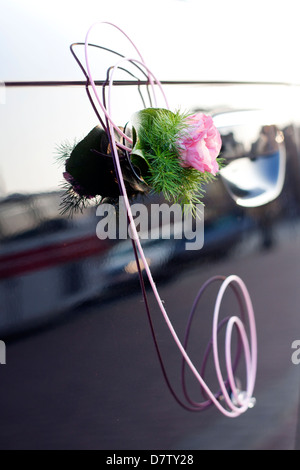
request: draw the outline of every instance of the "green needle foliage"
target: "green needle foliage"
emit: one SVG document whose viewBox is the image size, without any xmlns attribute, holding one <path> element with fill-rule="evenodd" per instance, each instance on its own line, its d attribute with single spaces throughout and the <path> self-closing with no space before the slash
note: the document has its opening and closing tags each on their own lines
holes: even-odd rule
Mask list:
<svg viewBox="0 0 300 470">
<path fill-rule="evenodd" d="M 204 192 L 203 185 L 213 180 L 214 176 L 210 172 L 201 173 L 197 169 L 189 167 L 184 167 L 180 165 L 180 155 L 178 145 L 178 139 L 188 132 L 188 125 L 185 120 L 189 115 L 178 112 L 174 113 L 165 109 L 148 108 L 135 114 L 132 120 L 133 124 L 133 131 L 134 145 L 131 156 L 132 162 L 140 168 L 143 177 L 145 181 L 152 189 L 156 193 L 162 193 L 168 202 L 175 203 L 188 204 L 195 215 L 196 209 L 196 204 L 202 203 L 201 199 Z"/>
<path fill-rule="evenodd" d="M 64 165 L 66 161 L 69 157 L 76 146 L 77 144 L 77 139 L 76 141 L 75 139 L 73 143 L 71 143 L 67 140 L 56 146 L 55 153 L 57 162 L 60 164 Z"/>
</svg>

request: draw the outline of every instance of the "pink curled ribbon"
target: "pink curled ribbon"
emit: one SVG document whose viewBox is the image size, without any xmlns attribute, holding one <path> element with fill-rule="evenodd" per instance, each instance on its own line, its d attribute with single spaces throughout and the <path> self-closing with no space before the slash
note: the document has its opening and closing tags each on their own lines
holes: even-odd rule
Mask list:
<svg viewBox="0 0 300 470">
<path fill-rule="evenodd" d="M 159 89 L 165 102 L 166 108 L 170 109 L 161 84 L 147 66 L 141 54 L 135 45 L 122 29 L 112 23 L 106 22 L 97 22 L 91 26 L 87 33 L 85 41 L 85 55 L 88 83 L 92 87 L 95 98 L 103 114 L 105 119 L 121 195 L 123 196 L 132 237 L 132 241 L 143 294 L 153 337 L 164 376 L 171 392 L 179 404 L 189 411 L 202 411 L 213 404 L 224 415 L 231 418 L 239 416 L 254 404 L 253 392 L 255 384 L 257 367 L 257 341 L 255 319 L 251 298 L 244 282 L 236 274 L 227 277 L 219 276 L 212 277 L 202 286 L 195 301 L 188 321 L 184 343 L 181 342 L 172 324 L 159 294 L 141 244 L 134 221 L 122 173 L 118 152 L 118 147 L 130 152 L 130 147 L 116 142 L 114 135 L 115 131 L 131 145 L 133 141 L 113 122 L 111 110 L 111 97 L 115 72 L 125 62 L 136 64 L 144 70 L 150 84 L 156 106 L 156 97 L 155 84 Z M 108 95 L 107 106 L 98 93 L 92 74 L 88 55 L 90 34 L 95 27 L 103 24 L 107 24 L 119 30 L 132 45 L 138 58 L 122 57 L 109 71 Z M 159 351 L 152 322 L 150 316 L 148 303 L 140 267 L 141 262 L 146 273 L 157 303 L 170 333 L 182 356 L 182 380 L 183 392 L 187 403 L 183 403 L 174 391 L 168 379 L 162 358 Z M 201 372 L 197 369 L 187 352 L 187 347 L 191 325 L 200 299 L 205 289 L 215 281 L 222 281 L 216 300 L 214 310 L 211 342 L 209 344 L 205 356 Z M 245 308 L 244 317 L 248 317 L 250 336 L 250 345 L 245 326 L 245 318 L 234 316 L 220 322 L 219 315 L 223 297 L 228 287 L 232 288 L 239 302 L 241 309 Z M 185 372 L 187 366 L 199 384 L 205 398 L 203 402 L 196 402 L 189 397 L 185 381 Z M 204 380 L 204 376 L 208 355 L 212 351 L 215 369 L 220 389 L 217 393 L 212 392 Z M 234 376 L 236 366 L 241 354 L 241 349 L 244 354 L 246 370 L 246 388 L 243 392 L 239 389 Z M 225 380 L 221 370 L 219 355 L 218 333 L 226 324 L 225 347 L 225 359 L 227 376 Z M 231 352 L 232 334 L 234 326 L 238 333 L 240 349 L 234 361 Z M 100 113 L 96 112 L 98 118 Z"/>
</svg>

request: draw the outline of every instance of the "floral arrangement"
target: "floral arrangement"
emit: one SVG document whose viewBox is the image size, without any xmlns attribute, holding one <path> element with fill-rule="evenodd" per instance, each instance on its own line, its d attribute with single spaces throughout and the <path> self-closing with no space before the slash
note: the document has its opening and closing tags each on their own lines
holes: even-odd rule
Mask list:
<svg viewBox="0 0 300 470">
<path fill-rule="evenodd" d="M 220 168 L 221 137 L 213 122 L 213 118 L 202 113 L 193 114 L 170 111 L 160 83 L 150 71 L 137 48 L 125 32 L 112 23 L 107 23 L 120 31 L 130 42 L 137 54 L 138 59 L 129 59 L 116 52 L 119 61 L 107 71 L 107 79 L 102 85 L 102 98 L 99 94 L 92 76 L 88 55 L 88 46 L 99 47 L 89 43 L 89 36 L 92 29 L 101 22 L 93 24 L 86 35 L 85 46 L 86 70 L 74 55 L 86 77 L 86 91 L 100 124 L 92 129 L 84 139 L 74 145 L 62 144 L 57 151 L 64 164 L 65 192 L 62 205 L 62 212 L 71 212 L 82 209 L 92 199 L 102 202 L 108 198 L 113 200 L 123 196 L 128 222 L 133 236 L 131 240 L 145 306 L 155 347 L 166 384 L 178 404 L 187 410 L 195 412 L 204 410 L 213 405 L 225 416 L 235 418 L 254 405 L 255 401 L 252 396 L 256 379 L 257 357 L 257 342 L 254 312 L 249 294 L 243 281 L 237 276 L 214 276 L 204 283 L 197 295 L 188 320 L 184 343 L 181 342 L 171 322 L 154 280 L 136 228 L 129 199 L 139 194 L 162 193 L 168 201 L 188 204 L 194 214 L 204 192 L 203 186 L 215 178 Z M 114 71 L 120 66 L 124 72 L 123 62 L 133 65 L 146 76 L 146 86 L 150 85 L 156 102 L 154 84 L 158 86 L 165 99 L 166 107 L 146 106 L 132 116 L 130 124 L 122 128 L 117 126 L 112 118 L 110 104 L 110 92 L 112 88 Z M 204 291 L 213 283 L 222 281 L 214 307 L 212 337 L 207 348 L 200 373 L 193 363 L 187 351 L 187 347 L 192 320 Z M 182 358 L 181 386 L 185 401 L 176 392 L 169 380 L 154 330 L 141 265 L 146 274 L 158 307 Z M 219 312 L 224 294 L 229 286 L 233 289 L 240 311 L 240 316 L 235 315 L 219 321 Z M 185 380 L 185 367 L 189 368 L 200 388 L 205 401 L 194 401 L 188 392 Z M 204 379 L 207 360 L 212 353 L 219 390 L 213 393 Z M 238 390 L 235 378 L 235 372 L 243 350 L 245 355 L 247 382 L 245 391 Z M 218 333 L 226 325 L 225 357 L 227 378 L 223 377 L 219 360 Z M 233 326 L 238 330 L 239 342 L 235 360 L 231 358 L 231 343 Z M 245 322 L 247 316 L 250 338 L 249 344 Z M 107 84 L 109 88 L 107 102 L 104 95 Z M 94 102 L 89 91 L 90 85 L 94 93 Z"/>
<path fill-rule="evenodd" d="M 200 203 L 204 192 L 203 185 L 213 180 L 219 171 L 220 163 L 219 155 L 222 143 L 220 135 L 213 122 L 213 118 L 202 113 L 190 114 L 175 112 L 162 108 L 146 108 L 134 114 L 131 120 L 132 128 L 131 132 L 133 141 L 131 152 L 119 151 L 119 155 L 122 163 L 122 170 L 129 196 L 133 196 L 139 193 L 162 193 L 168 202 L 188 204 L 194 214 L 196 205 Z M 97 197 L 99 202 L 107 198 L 117 198 L 119 194 L 118 186 L 116 181 L 108 136 L 102 128 L 98 125 L 80 142 L 71 151 L 65 147 L 60 148 L 61 155 L 65 160 L 65 168 L 64 177 L 67 183 L 63 204 L 63 211 L 82 209 L 87 201 Z"/>
</svg>

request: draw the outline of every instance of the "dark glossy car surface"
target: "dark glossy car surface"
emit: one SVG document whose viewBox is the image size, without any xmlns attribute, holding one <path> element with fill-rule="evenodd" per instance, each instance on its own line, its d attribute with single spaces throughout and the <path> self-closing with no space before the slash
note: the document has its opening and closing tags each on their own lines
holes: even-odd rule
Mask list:
<svg viewBox="0 0 300 470">
<path fill-rule="evenodd" d="M 297 103 L 299 88 L 270 85 L 185 85 L 166 87 L 171 97 L 179 96 L 183 107 L 194 110 L 204 109 L 213 114 L 223 140 L 222 153 L 227 162 L 218 179 L 206 188 L 205 203 L 204 246 L 201 250 L 187 251 L 184 240 L 145 240 L 143 244 L 157 286 L 175 328 L 182 339 L 190 309 L 200 287 L 210 276 L 237 274 L 246 282 L 255 309 L 258 337 L 258 370 L 255 390 L 256 406 L 237 419 L 224 418 L 215 408 L 194 414 L 180 408 L 169 392 L 160 369 L 145 310 L 130 240 L 99 240 L 95 234 L 98 220 L 94 206 L 71 219 L 60 214 L 62 168 L 57 167 L 54 160 L 55 147 L 63 141 L 85 135 L 95 125 L 95 118 L 86 98 L 84 87 L 6 87 L 5 105 L 1 106 L 1 167 L 3 171 L 3 190 L 0 202 L 0 336 L 6 345 L 6 365 L 0 365 L 0 449 L 292 449 L 298 446 L 299 370 L 292 360 L 292 343 L 300 337 L 299 315 L 300 233 L 300 170 L 299 117 L 296 106 L 287 107 L 286 103 Z M 179 394 L 181 359 L 148 287 L 149 300 L 156 332 L 170 380 Z M 198 363 L 211 336 L 212 313 L 217 291 L 212 288 L 203 298 L 193 330 L 190 352 Z M 275 108 L 267 105 L 259 108 L 252 96 L 268 98 L 264 102 L 278 104 Z M 237 306 L 229 294 L 223 308 L 231 314 Z M 209 363 L 207 379 L 214 383 L 213 365 Z M 74 117 L 74 101 L 82 111 Z M 192 385 L 195 396 L 201 391 Z M 226 106 L 218 98 L 226 96 Z"/>
</svg>

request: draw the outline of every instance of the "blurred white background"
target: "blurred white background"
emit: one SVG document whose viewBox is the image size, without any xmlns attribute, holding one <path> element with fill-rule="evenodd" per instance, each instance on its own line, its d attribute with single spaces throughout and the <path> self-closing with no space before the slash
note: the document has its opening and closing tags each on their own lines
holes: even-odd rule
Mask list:
<svg viewBox="0 0 300 470">
<path fill-rule="evenodd" d="M 216 80 L 237 80 L 250 81 L 255 80 L 300 82 L 299 61 L 299 0 L 150 0 L 54 0 L 47 2 L 36 0 L 0 0 L 0 81 L 27 80 L 82 79 L 81 75 L 69 52 L 69 43 L 84 40 L 89 26 L 97 21 L 111 21 L 124 29 L 140 49 L 152 71 L 161 79 Z M 92 37 L 102 45 L 105 37 L 108 45 L 112 45 L 111 30 L 103 28 Z"/>
</svg>

